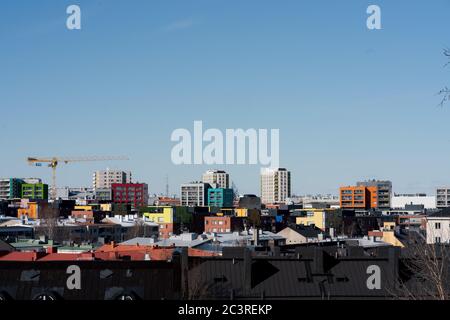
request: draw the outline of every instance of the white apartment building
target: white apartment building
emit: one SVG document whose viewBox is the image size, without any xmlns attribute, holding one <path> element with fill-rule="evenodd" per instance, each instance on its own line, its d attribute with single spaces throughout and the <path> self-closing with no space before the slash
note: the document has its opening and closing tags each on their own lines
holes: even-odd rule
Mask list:
<svg viewBox="0 0 450 320">
<path fill-rule="evenodd" d="M 131 176 L 132 178 L 131 172 L 127 172 L 119 170 L 111 170 L 107 169 L 102 171 L 97 171 L 93 173 L 93 189 L 106 189 L 111 188 L 112 183 L 121 183 L 119 184 L 127 183 L 131 183 Z"/>
<path fill-rule="evenodd" d="M 261 170 L 261 197 L 262 203 L 267 204 L 284 203 L 287 198 L 291 197 L 291 172 L 283 168 L 279 168 L 275 169 L 271 168 L 265 168 Z"/>
<path fill-rule="evenodd" d="M 444 187 L 440 188 L 437 188 L 436 193 L 436 207 L 439 208 L 443 208 L 450 207 L 450 187 Z"/>
<path fill-rule="evenodd" d="M 409 204 L 418 205 L 424 205 L 425 209 L 436 209 L 436 196 L 428 196 L 425 194 L 395 194 L 391 199 L 391 207 L 394 209 L 404 209 L 406 205 L 411 205 Z"/>
<path fill-rule="evenodd" d="M 435 216 L 428 216 L 426 219 L 426 232 L 427 244 L 446 243 L 450 243 L 450 216 L 443 216 L 437 215 Z"/>
<path fill-rule="evenodd" d="M 203 183 L 207 183 L 211 185 L 216 185 L 218 189 L 219 188 L 223 188 L 228 189 L 230 186 L 229 178 L 229 174 L 224 171 L 218 170 L 208 170 L 203 174 L 202 179 Z"/>
<path fill-rule="evenodd" d="M 208 189 L 211 187 L 210 184 L 201 182 L 194 182 L 190 183 L 181 185 L 181 206 L 188 206 L 192 207 L 197 206 L 207 206 L 207 199 Z"/>
</svg>

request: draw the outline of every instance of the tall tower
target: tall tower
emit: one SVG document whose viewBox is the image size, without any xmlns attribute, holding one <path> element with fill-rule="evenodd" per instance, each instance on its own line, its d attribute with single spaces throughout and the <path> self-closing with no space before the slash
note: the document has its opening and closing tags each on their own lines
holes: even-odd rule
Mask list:
<svg viewBox="0 0 450 320">
<path fill-rule="evenodd" d="M 222 188 L 226 189 L 230 188 L 229 174 L 224 171 L 220 170 L 208 170 L 203 174 L 202 181 L 203 183 L 207 183 L 211 185 L 212 185 L 216 184 L 218 188 Z"/>
<path fill-rule="evenodd" d="M 287 198 L 291 197 L 291 172 L 284 168 L 265 168 L 261 170 L 261 199 L 263 204 L 269 204 L 284 203 Z"/>
<path fill-rule="evenodd" d="M 97 189 L 110 189 L 113 183 L 123 184 L 127 183 L 131 183 L 131 172 L 127 172 L 118 170 L 112 170 L 108 169 L 101 171 L 97 171 L 93 173 L 93 186 L 94 190 Z"/>
</svg>

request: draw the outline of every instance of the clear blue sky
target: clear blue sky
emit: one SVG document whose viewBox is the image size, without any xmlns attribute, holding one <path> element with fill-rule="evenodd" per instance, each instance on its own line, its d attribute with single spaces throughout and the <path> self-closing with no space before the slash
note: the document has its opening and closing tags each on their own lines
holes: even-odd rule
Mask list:
<svg viewBox="0 0 450 320">
<path fill-rule="evenodd" d="M 132 160 L 125 162 L 71 164 L 59 170 L 59 185 L 90 186 L 92 170 L 108 167 L 132 170 L 136 179 L 150 183 L 150 193 L 164 192 L 165 174 L 170 172 L 170 193 L 178 192 L 179 184 L 200 178 L 206 166 L 173 166 L 170 159 L 170 133 L 177 128 L 192 128 L 194 120 L 202 120 L 207 128 L 279 128 L 281 139 L 281 164 L 292 171 L 294 192 L 298 194 L 313 193 L 337 193 L 338 187 L 368 178 L 392 179 L 395 192 L 430 192 L 438 185 L 450 185 L 450 105 L 439 109 L 437 93 L 444 85 L 450 85 L 450 68 L 444 69 L 443 48 L 450 47 L 450 0 L 418 1 L 251 0 L 105 1 L 3 0 L 0 5 L 0 162 L 0 176 L 39 176 L 50 182 L 49 168 L 29 167 L 24 160 L 28 156 L 53 156 L 128 155 Z M 259 166 L 225 166 L 241 192 L 259 193 Z M 82 12 L 82 31 L 66 30 L 66 7 L 71 4 L 80 4 Z M 366 27 L 366 9 L 369 4 L 381 5 L 383 30 L 369 31 Z"/>
</svg>

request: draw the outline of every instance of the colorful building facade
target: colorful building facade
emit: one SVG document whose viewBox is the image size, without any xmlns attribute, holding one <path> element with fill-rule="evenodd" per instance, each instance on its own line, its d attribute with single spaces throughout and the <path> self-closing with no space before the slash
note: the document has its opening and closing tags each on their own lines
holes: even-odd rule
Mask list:
<svg viewBox="0 0 450 320">
<path fill-rule="evenodd" d="M 25 199 L 46 200 L 48 199 L 48 185 L 43 183 L 31 184 L 30 184 L 25 183 L 21 185 L 21 198 Z"/>
<path fill-rule="evenodd" d="M 134 208 L 138 208 L 143 207 L 148 205 L 148 185 L 144 183 L 128 183 L 120 184 L 112 183 L 112 192 L 113 202 L 117 204 L 131 204 Z"/>
<path fill-rule="evenodd" d="M 233 207 L 234 193 L 232 189 L 218 188 L 212 188 L 208 189 L 208 206 L 213 207 L 225 208 L 229 208 Z"/>
<path fill-rule="evenodd" d="M 348 209 L 374 209 L 378 207 L 377 194 L 378 187 L 373 186 L 369 187 L 361 186 L 350 186 L 346 187 L 340 187 L 340 204 L 341 208 Z"/>
</svg>

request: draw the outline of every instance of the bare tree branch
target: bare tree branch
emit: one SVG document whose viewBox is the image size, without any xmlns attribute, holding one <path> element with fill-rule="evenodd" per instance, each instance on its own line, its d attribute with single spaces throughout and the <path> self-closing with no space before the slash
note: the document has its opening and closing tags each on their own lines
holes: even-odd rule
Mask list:
<svg viewBox="0 0 450 320">
<path fill-rule="evenodd" d="M 450 90 L 447 86 L 445 87 L 439 91 L 438 95 L 443 97 L 442 98 L 442 99 L 439 105 L 439 106 L 443 107 L 444 105 L 445 104 L 450 101 Z M 450 65 L 450 48 L 446 48 L 443 52 L 444 56 L 447 57 L 448 61 L 444 66 L 444 68 Z"/>
<path fill-rule="evenodd" d="M 450 247 L 446 244 L 428 244 L 424 241 L 410 238 L 403 254 L 401 260 L 404 265 L 403 273 L 409 274 L 411 276 L 405 276 L 406 280 L 399 278 L 394 288 L 390 292 L 392 296 L 398 299 L 417 300 L 448 300 L 450 297 L 450 290 L 449 283 L 450 277 L 449 273 L 450 263 Z"/>
</svg>

